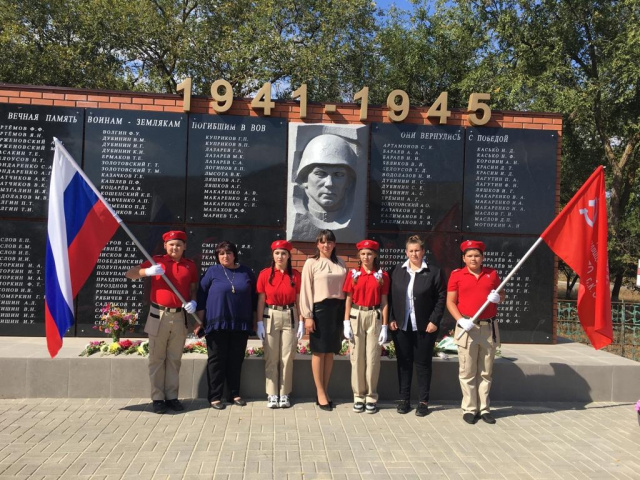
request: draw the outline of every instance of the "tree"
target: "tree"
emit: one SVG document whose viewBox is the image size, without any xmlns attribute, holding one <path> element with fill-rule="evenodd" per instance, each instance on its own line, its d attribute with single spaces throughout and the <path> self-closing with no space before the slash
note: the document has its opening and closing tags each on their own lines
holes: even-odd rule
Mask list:
<svg viewBox="0 0 640 480">
<path fill-rule="evenodd" d="M 484 33 L 474 17 L 467 14 L 463 8 L 451 8 L 449 3 L 442 1 L 435 3 L 425 0 L 415 2 L 415 7 L 411 12 L 392 8 L 380 29 L 376 42 L 378 50 L 376 70 L 371 87 L 371 102 L 384 104 L 389 93 L 394 89 L 400 88 L 406 92 L 413 104 L 423 106 L 432 105 L 441 92 L 448 91 L 449 107 L 466 105 L 469 94 L 476 90 L 477 86 L 465 81 L 474 70 L 482 51 L 485 40 Z"/>
<path fill-rule="evenodd" d="M 22 2 L 0 0 L 0 80 L 7 82 L 88 88 L 143 90 L 160 93 L 175 93 L 178 83 L 187 76 L 193 77 L 194 93 L 208 95 L 213 81 L 219 78 L 229 80 L 237 97 L 251 95 L 267 80 L 277 85 L 279 96 L 287 96 L 302 83 L 308 83 L 310 101 L 341 101 L 355 90 L 360 89 L 373 53 L 372 43 L 376 27 L 374 6 L 370 0 L 151 0 L 26 0 Z"/>
<path fill-rule="evenodd" d="M 565 135 L 563 167 L 563 198 L 568 198 L 587 177 L 595 163 L 606 165 L 610 197 L 609 225 L 611 234 L 610 263 L 614 286 L 612 296 L 616 300 L 625 275 L 629 272 L 628 258 L 640 256 L 640 231 L 637 220 L 638 204 L 640 121 L 640 35 L 636 26 L 640 23 L 640 2 L 636 0 L 543 0 L 534 2 L 527 0 L 460 0 L 452 9 L 471 12 L 481 22 L 484 33 L 489 40 L 487 53 L 480 61 L 476 74 L 486 75 L 494 93 L 493 100 L 502 108 L 511 108 L 563 112 L 565 121 Z M 580 173 L 566 176 L 566 172 Z"/>
<path fill-rule="evenodd" d="M 17 2 L 10 0 L 0 0 L 0 80 L 9 83 L 60 86 L 80 86 L 85 88 L 130 89 L 134 86 L 125 78 L 125 68 L 115 46 L 109 43 L 109 38 L 99 26 L 101 20 L 98 10 L 93 8 L 96 1 L 50 0 L 46 1 L 28 0 Z"/>
</svg>

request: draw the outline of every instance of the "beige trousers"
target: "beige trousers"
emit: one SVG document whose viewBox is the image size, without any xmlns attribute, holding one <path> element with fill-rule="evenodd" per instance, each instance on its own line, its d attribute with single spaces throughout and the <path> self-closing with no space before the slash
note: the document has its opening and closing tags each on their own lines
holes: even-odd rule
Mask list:
<svg viewBox="0 0 640 480">
<path fill-rule="evenodd" d="M 464 413 L 481 414 L 490 413 L 490 401 L 489 396 L 492 380 L 492 372 L 496 349 L 499 344 L 499 335 L 496 343 L 493 342 L 491 324 L 474 327 L 470 332 L 465 334 L 457 341 L 459 362 L 459 379 L 463 396 L 461 406 Z M 454 334 L 456 339 L 462 329 L 458 325 Z"/>
<path fill-rule="evenodd" d="M 293 362 L 297 345 L 297 340 L 295 326 L 298 315 L 296 309 L 282 311 L 265 307 L 263 315 L 263 319 L 266 335 L 264 342 L 265 375 L 266 381 L 266 395 L 290 395 L 292 388 Z"/>
<path fill-rule="evenodd" d="M 350 359 L 352 367 L 351 381 L 354 398 L 354 402 L 377 403 L 378 399 L 377 387 L 379 378 L 381 349 L 378 343 L 378 339 L 381 329 L 381 319 L 379 310 L 363 311 L 352 308 L 350 312 L 350 320 L 354 338 L 350 345 Z"/>
<path fill-rule="evenodd" d="M 171 313 L 160 311 L 151 306 L 147 323 L 158 327 L 154 334 L 152 334 L 154 329 L 144 328 L 149 334 L 149 373 L 151 385 L 151 400 L 170 400 L 178 398 L 179 382 L 179 374 L 182 356 L 187 335 L 187 329 L 185 325 L 185 316 L 183 312 Z"/>
</svg>

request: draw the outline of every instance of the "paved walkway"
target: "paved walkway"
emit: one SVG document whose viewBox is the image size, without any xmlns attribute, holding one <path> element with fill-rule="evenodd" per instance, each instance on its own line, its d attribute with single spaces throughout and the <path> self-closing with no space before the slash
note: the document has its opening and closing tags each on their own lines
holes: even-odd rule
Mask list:
<svg viewBox="0 0 640 480">
<path fill-rule="evenodd" d="M 300 403 L 287 410 L 267 410 L 264 402 L 250 402 L 247 407 L 229 407 L 223 411 L 211 410 L 203 400 L 185 400 L 188 411 L 180 414 L 155 415 L 146 399 L 0 399 L 0 479 L 33 479 L 170 479 L 408 479 L 431 478 L 454 479 L 640 479 L 640 429 L 632 404 L 593 403 L 586 405 L 555 403 L 543 404 L 493 405 L 498 424 L 465 425 L 457 405 L 432 404 L 433 412 L 425 418 L 418 418 L 412 412 L 403 416 L 397 414 L 393 405 L 384 405 L 380 413 L 373 415 L 352 413 L 350 404 L 339 404 L 333 412 L 325 412 L 308 402 Z"/>
</svg>

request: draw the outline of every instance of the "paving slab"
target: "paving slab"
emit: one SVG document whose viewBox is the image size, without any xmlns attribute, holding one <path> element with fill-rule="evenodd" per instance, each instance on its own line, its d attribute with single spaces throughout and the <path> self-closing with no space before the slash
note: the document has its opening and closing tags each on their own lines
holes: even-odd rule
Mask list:
<svg viewBox="0 0 640 480">
<path fill-rule="evenodd" d="M 129 479 L 300 479 L 417 479 L 430 478 L 463 479 L 640 479 L 640 427 L 632 403 L 494 403 L 495 425 L 463 423 L 459 406 L 452 403 L 435 403 L 427 418 L 397 414 L 392 404 L 386 404 L 376 415 L 356 414 L 349 403 L 339 403 L 333 412 L 320 411 L 312 402 L 299 402 L 289 409 L 267 410 L 264 401 L 252 401 L 244 408 L 232 406 L 223 411 L 213 411 L 202 399 L 185 399 L 186 412 L 155 415 L 147 399 L 20 398 L 0 400 L 0 479 Z"/>
</svg>

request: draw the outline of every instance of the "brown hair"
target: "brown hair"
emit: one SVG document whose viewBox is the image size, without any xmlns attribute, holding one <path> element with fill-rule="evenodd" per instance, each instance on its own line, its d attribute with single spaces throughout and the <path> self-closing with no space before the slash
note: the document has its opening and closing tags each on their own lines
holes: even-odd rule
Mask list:
<svg viewBox="0 0 640 480">
<path fill-rule="evenodd" d="M 408 237 L 405 243 L 405 249 L 410 244 L 418 244 L 423 250 L 424 248 L 424 241 L 417 235 L 413 235 L 409 237 Z"/>
</svg>

